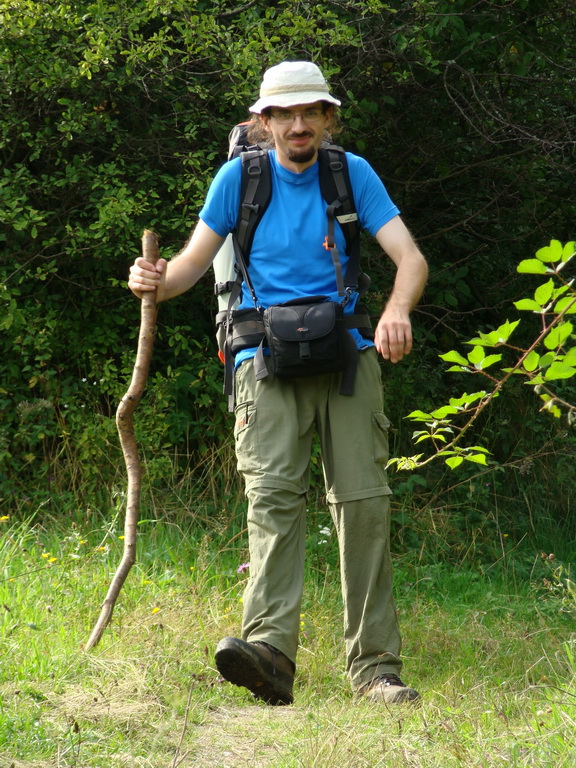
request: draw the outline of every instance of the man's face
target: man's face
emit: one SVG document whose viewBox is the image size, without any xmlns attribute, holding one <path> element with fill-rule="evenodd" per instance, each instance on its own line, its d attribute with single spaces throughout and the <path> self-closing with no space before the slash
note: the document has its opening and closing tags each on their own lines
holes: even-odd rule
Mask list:
<svg viewBox="0 0 576 768">
<path fill-rule="evenodd" d="M 326 108 L 322 101 L 308 104 L 302 104 L 286 108 L 272 107 L 270 116 L 262 115 L 262 121 L 267 132 L 273 137 L 278 159 L 281 165 L 298 173 L 313 165 L 316 160 L 318 150 L 323 140 L 324 132 L 332 117 L 332 107 Z"/>
</svg>

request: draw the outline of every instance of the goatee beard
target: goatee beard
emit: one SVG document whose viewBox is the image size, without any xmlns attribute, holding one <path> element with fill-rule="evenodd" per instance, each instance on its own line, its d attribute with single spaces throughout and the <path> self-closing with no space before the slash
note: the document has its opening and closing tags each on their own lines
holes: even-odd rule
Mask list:
<svg viewBox="0 0 576 768">
<path fill-rule="evenodd" d="M 297 149 L 290 149 L 288 153 L 288 159 L 292 162 L 299 164 L 304 164 L 310 162 L 314 157 L 316 153 L 316 149 L 312 146 L 311 147 L 299 150 Z"/>
</svg>

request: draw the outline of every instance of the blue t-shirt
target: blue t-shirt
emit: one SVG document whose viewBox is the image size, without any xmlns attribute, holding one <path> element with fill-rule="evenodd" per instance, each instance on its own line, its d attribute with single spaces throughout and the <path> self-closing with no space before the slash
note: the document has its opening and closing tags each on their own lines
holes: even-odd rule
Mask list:
<svg viewBox="0 0 576 768">
<path fill-rule="evenodd" d="M 256 230 L 250 255 L 249 272 L 258 301 L 264 307 L 307 296 L 325 295 L 339 302 L 334 268 L 331 253 L 323 247 L 327 229 L 326 203 L 320 192 L 318 162 L 299 174 L 282 167 L 277 160 L 275 150 L 269 152 L 272 179 L 272 194 L 270 202 Z M 399 213 L 378 176 L 363 158 L 347 153 L 349 174 L 360 225 L 374 236 L 384 224 Z M 199 217 L 214 231 L 223 238 L 235 229 L 240 202 L 241 172 L 241 158 L 236 158 L 223 166 L 214 178 Z M 336 221 L 335 237 L 344 275 L 348 259 L 345 250 L 345 238 L 339 225 Z M 253 306 L 250 290 L 243 286 L 240 308 L 248 308 Z M 372 345 L 354 330 L 353 334 L 360 348 Z M 355 293 L 345 309 L 345 313 L 352 313 L 359 297 Z M 245 350 L 236 356 L 236 363 L 252 355 L 252 351 Z"/>
</svg>

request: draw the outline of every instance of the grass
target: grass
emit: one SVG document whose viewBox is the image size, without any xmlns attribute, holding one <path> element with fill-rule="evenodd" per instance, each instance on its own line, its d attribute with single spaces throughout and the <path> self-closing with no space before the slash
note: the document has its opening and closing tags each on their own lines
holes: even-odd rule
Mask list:
<svg viewBox="0 0 576 768">
<path fill-rule="evenodd" d="M 247 558 L 245 535 L 217 516 L 198 525 L 179 526 L 166 517 L 140 525 L 138 561 L 131 571 L 101 644 L 88 655 L 83 649 L 123 548 L 118 522 L 104 524 L 96 518 L 44 522 L 19 521 L 4 515 L 0 524 L 0 768 L 96 767 L 213 768 L 379 768 L 492 768 L 496 766 L 570 768 L 576 764 L 576 608 L 569 589 L 568 566 L 542 559 L 539 552 L 519 549 L 498 564 L 421 563 L 412 553 L 396 557 L 396 592 L 405 643 L 405 680 L 423 692 L 424 704 L 418 709 L 388 709 L 353 698 L 344 675 L 339 585 L 333 536 L 324 545 L 314 531 L 326 525 L 325 518 L 312 518 L 294 706 L 274 709 L 253 702 L 249 694 L 220 680 L 213 661 L 213 647 L 222 636 L 239 633 L 245 575 L 236 570 Z"/>
</svg>

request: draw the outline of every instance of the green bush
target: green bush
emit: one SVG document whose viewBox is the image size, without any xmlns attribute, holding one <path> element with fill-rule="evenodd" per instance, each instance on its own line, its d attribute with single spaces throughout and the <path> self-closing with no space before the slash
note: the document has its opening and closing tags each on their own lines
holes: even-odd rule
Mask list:
<svg viewBox="0 0 576 768">
<path fill-rule="evenodd" d="M 438 369 L 437 355 L 453 348 L 459 336 L 502 324 L 502 306 L 524 289 L 514 265 L 550 236 L 568 240 L 574 217 L 568 190 L 572 175 L 575 16 L 558 0 L 542 5 L 531 0 L 510 4 L 461 0 L 305 2 L 245 3 L 169 0 L 47 2 L 1 1 L 0 240 L 0 447 L 2 504 L 34 494 L 48 501 L 67 491 L 86 500 L 115 483 L 122 464 L 113 421 L 114 411 L 131 375 L 140 309 L 123 284 L 145 227 L 158 232 L 163 256 L 177 252 L 194 224 L 214 170 L 224 161 L 229 126 L 244 118 L 265 68 L 286 58 L 317 60 L 342 99 L 343 145 L 366 155 L 386 183 L 431 262 L 431 279 L 425 300 L 415 315 L 416 352 L 404 365 L 384 368 L 387 403 L 401 453 L 409 438 L 402 417 L 417 406 L 432 404 L 454 378 Z M 162 306 L 149 388 L 137 414 L 138 437 L 157 486 L 178 477 L 216 453 L 229 424 L 220 390 L 221 372 L 214 351 L 212 285 L 208 276 L 193 293 Z M 366 244 L 365 261 L 373 280 L 372 309 L 376 315 L 391 284 L 392 271 L 374 246 Z M 504 450 L 503 459 L 539 451 L 550 435 L 533 444 L 536 419 L 527 422 L 527 443 Z M 487 447 L 505 446 L 508 432 L 500 421 L 488 420 L 483 426 Z M 521 422 L 527 394 L 511 399 L 504 418 Z"/>
</svg>

